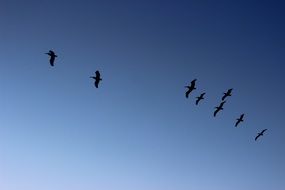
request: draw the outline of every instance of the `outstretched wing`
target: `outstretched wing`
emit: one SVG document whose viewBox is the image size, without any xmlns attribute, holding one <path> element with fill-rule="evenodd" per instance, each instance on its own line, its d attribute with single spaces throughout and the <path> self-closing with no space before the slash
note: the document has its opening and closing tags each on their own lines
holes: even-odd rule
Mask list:
<svg viewBox="0 0 285 190">
<path fill-rule="evenodd" d="M 185 93 L 186 98 L 188 98 L 191 91 L 189 88 Z"/>
<path fill-rule="evenodd" d="M 235 124 L 235 127 L 237 127 L 239 123 L 239 119 Z"/>
<path fill-rule="evenodd" d="M 53 56 L 51 56 L 49 62 L 50 60 L 50 65 L 53 66 L 54 66 L 55 57 Z"/>
<path fill-rule="evenodd" d="M 99 80 L 95 80 L 95 84 L 94 82 L 96 88 L 98 88 L 99 82 Z"/>
<path fill-rule="evenodd" d="M 219 109 L 217 108 L 214 113 L 214 117 L 216 117 L 216 115 L 219 111 Z"/>
<path fill-rule="evenodd" d="M 197 97 L 196 104 L 197 106 L 200 100 L 199 97 Z"/>
<path fill-rule="evenodd" d="M 222 98 L 222 101 L 224 101 L 227 96 L 225 92 Z"/>
<path fill-rule="evenodd" d="M 263 134 L 267 129 L 264 129 L 264 131 L 263 129 L 261 133 Z"/>
<path fill-rule="evenodd" d="M 255 142 L 260 136 L 260 134 L 258 134 L 255 138 Z"/>
</svg>

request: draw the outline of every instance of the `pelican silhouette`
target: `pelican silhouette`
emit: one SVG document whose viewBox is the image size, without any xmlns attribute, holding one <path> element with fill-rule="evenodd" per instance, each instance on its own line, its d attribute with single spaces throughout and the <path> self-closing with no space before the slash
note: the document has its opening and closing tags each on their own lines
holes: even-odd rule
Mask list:
<svg viewBox="0 0 285 190">
<path fill-rule="evenodd" d="M 55 66 L 54 65 L 55 58 L 58 56 L 54 53 L 55 52 L 51 50 L 50 49 L 48 53 L 44 53 L 46 54 L 50 56 L 50 57 L 49 61 L 51 66 Z"/>
<path fill-rule="evenodd" d="M 91 76 L 90 78 L 92 78 L 96 81 L 94 83 L 96 88 L 98 88 L 99 82 L 103 79 L 101 78 L 100 77 L 100 73 L 98 70 L 95 72 L 95 76 Z"/>
<path fill-rule="evenodd" d="M 263 136 L 264 132 L 268 129 L 265 129 L 263 130 L 259 133 L 258 134 L 255 138 L 255 142 L 260 136 Z"/>
<path fill-rule="evenodd" d="M 185 86 L 185 88 L 189 88 L 188 89 L 185 94 L 186 96 L 186 98 L 188 98 L 190 93 L 197 88 L 195 87 L 196 83 L 196 80 L 198 79 L 194 79 L 193 81 L 192 79 L 190 86 Z"/>
<path fill-rule="evenodd" d="M 223 103 L 222 101 L 218 107 L 215 107 L 216 109 L 214 113 L 214 117 L 216 117 L 216 115 L 219 111 L 223 110 L 223 106 L 226 101 L 223 101 Z"/>
<path fill-rule="evenodd" d="M 222 98 L 223 102 L 225 99 L 225 98 L 232 95 L 231 93 L 233 89 L 231 88 L 232 89 L 228 89 L 227 92 L 225 92 Z"/>
<path fill-rule="evenodd" d="M 197 106 L 199 102 L 203 99 L 204 99 L 204 95 L 207 93 L 203 93 L 199 96 L 195 98 L 198 100 L 196 100 L 196 104 Z"/>
<path fill-rule="evenodd" d="M 242 114 L 241 113 L 240 118 L 236 119 L 237 121 L 235 125 L 236 128 L 239 124 L 239 123 L 244 121 L 243 118 L 244 118 L 244 114 Z"/>
</svg>

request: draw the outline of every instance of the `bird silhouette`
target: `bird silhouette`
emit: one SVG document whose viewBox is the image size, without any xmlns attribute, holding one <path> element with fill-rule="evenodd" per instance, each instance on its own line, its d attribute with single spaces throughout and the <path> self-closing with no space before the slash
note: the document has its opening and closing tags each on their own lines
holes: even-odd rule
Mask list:
<svg viewBox="0 0 285 190">
<path fill-rule="evenodd" d="M 99 82 L 103 79 L 101 78 L 100 77 L 100 73 L 98 70 L 95 72 L 95 76 L 91 76 L 90 78 L 92 78 L 96 81 L 94 83 L 96 88 L 98 88 Z"/>
<path fill-rule="evenodd" d="M 50 56 L 50 57 L 49 61 L 51 66 L 55 66 L 54 65 L 55 58 L 58 56 L 54 53 L 55 52 L 51 50 L 50 49 L 48 53 L 44 53 L 46 54 Z"/>
<path fill-rule="evenodd" d="M 193 81 L 192 79 L 190 86 L 185 86 L 185 88 L 189 88 L 188 89 L 185 94 L 186 96 L 186 98 L 188 98 L 190 93 L 197 88 L 195 87 L 196 83 L 196 80 L 198 79 L 194 79 Z"/>
<path fill-rule="evenodd" d="M 196 100 L 196 104 L 197 106 L 199 102 L 203 99 L 204 99 L 204 95 L 207 93 L 203 93 L 199 96 L 195 98 L 198 100 Z"/>
<path fill-rule="evenodd" d="M 233 89 L 231 88 L 232 89 L 228 89 L 227 92 L 225 92 L 222 98 L 223 102 L 226 98 L 227 97 L 233 95 L 231 94 Z"/>
<path fill-rule="evenodd" d="M 244 114 L 242 114 L 241 113 L 240 118 L 236 119 L 237 121 L 235 125 L 236 128 L 239 124 L 239 123 L 244 121 L 243 118 L 244 118 Z"/>
<path fill-rule="evenodd" d="M 260 136 L 263 136 L 264 132 L 268 129 L 265 129 L 263 130 L 259 133 L 258 134 L 255 138 L 255 142 Z"/>
<path fill-rule="evenodd" d="M 223 103 L 222 101 L 218 107 L 215 107 L 216 109 L 214 113 L 214 117 L 216 117 L 217 113 L 222 110 L 223 110 L 223 106 L 226 101 L 223 101 Z"/>
</svg>

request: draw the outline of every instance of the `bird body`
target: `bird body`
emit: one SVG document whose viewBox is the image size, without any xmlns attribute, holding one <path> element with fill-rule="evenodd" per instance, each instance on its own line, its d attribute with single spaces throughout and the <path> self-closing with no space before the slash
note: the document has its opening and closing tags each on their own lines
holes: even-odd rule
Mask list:
<svg viewBox="0 0 285 190">
<path fill-rule="evenodd" d="M 189 88 L 188 89 L 185 94 L 186 98 L 188 98 L 190 93 L 197 88 L 195 87 L 196 83 L 196 80 L 198 79 L 194 79 L 193 81 L 192 79 L 190 86 L 185 86 L 185 88 Z"/>
<path fill-rule="evenodd" d="M 255 138 L 255 142 L 260 136 L 263 136 L 264 132 L 268 129 L 265 129 L 263 130 L 259 133 L 258 134 Z"/>
<path fill-rule="evenodd" d="M 94 84 L 96 88 L 98 88 L 100 80 L 101 82 L 102 80 L 103 79 L 99 76 L 101 76 L 99 71 L 98 70 L 95 72 L 95 76 L 91 76 L 90 78 L 93 78 L 95 80 Z"/>
<path fill-rule="evenodd" d="M 228 89 L 227 92 L 225 92 L 222 98 L 223 102 L 226 98 L 227 97 L 233 95 L 231 94 L 233 89 Z"/>
<path fill-rule="evenodd" d="M 217 113 L 222 110 L 223 110 L 223 106 L 226 101 L 222 101 L 224 102 L 221 102 L 219 106 L 215 107 L 216 109 L 214 113 L 214 117 L 216 117 Z"/>
<path fill-rule="evenodd" d="M 195 98 L 198 100 L 196 100 L 196 104 L 197 106 L 199 102 L 203 99 L 204 99 L 204 95 L 207 93 L 203 93 L 199 96 Z"/>
<path fill-rule="evenodd" d="M 55 66 L 54 65 L 55 58 L 58 56 L 54 53 L 55 52 L 51 50 L 50 49 L 48 53 L 45 53 L 50 56 L 50 60 L 49 61 L 51 66 Z"/>
<path fill-rule="evenodd" d="M 239 123 L 244 121 L 243 118 L 244 118 L 244 114 L 243 114 L 239 117 L 241 118 L 236 119 L 237 121 L 235 125 L 236 128 L 239 124 Z"/>
</svg>

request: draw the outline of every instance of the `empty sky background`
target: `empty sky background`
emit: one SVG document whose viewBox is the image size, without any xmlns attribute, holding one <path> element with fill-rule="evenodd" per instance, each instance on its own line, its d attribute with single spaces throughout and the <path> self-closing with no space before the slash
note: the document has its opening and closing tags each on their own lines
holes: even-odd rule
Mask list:
<svg viewBox="0 0 285 190">
<path fill-rule="evenodd" d="M 285 128 L 284 124 L 285 90 L 285 18 L 285 1 L 263 0 L 207 0 L 137 1 L 41 0 L 0 0 L 0 172 L 0 190 L 183 190 L 285 190 Z M 220 103 L 222 93 L 229 88 L 234 88 L 232 97 L 228 98 L 224 111 L 213 117 L 214 107 Z M 184 86 L 197 77 L 197 90 L 186 100 Z M 95 89 L 93 82 L 89 77 L 98 69 L 101 73 L 103 80 L 99 89 Z M 51 48 L 59 55 L 54 67 L 50 67 L 46 54 Z M 238 128 L 234 127 L 235 119 L 245 112 L 245 122 Z M 196 107 L 194 98 L 204 91 L 207 98 Z M 266 134 L 255 143 L 254 138 L 257 132 L 267 128 Z"/>
</svg>

